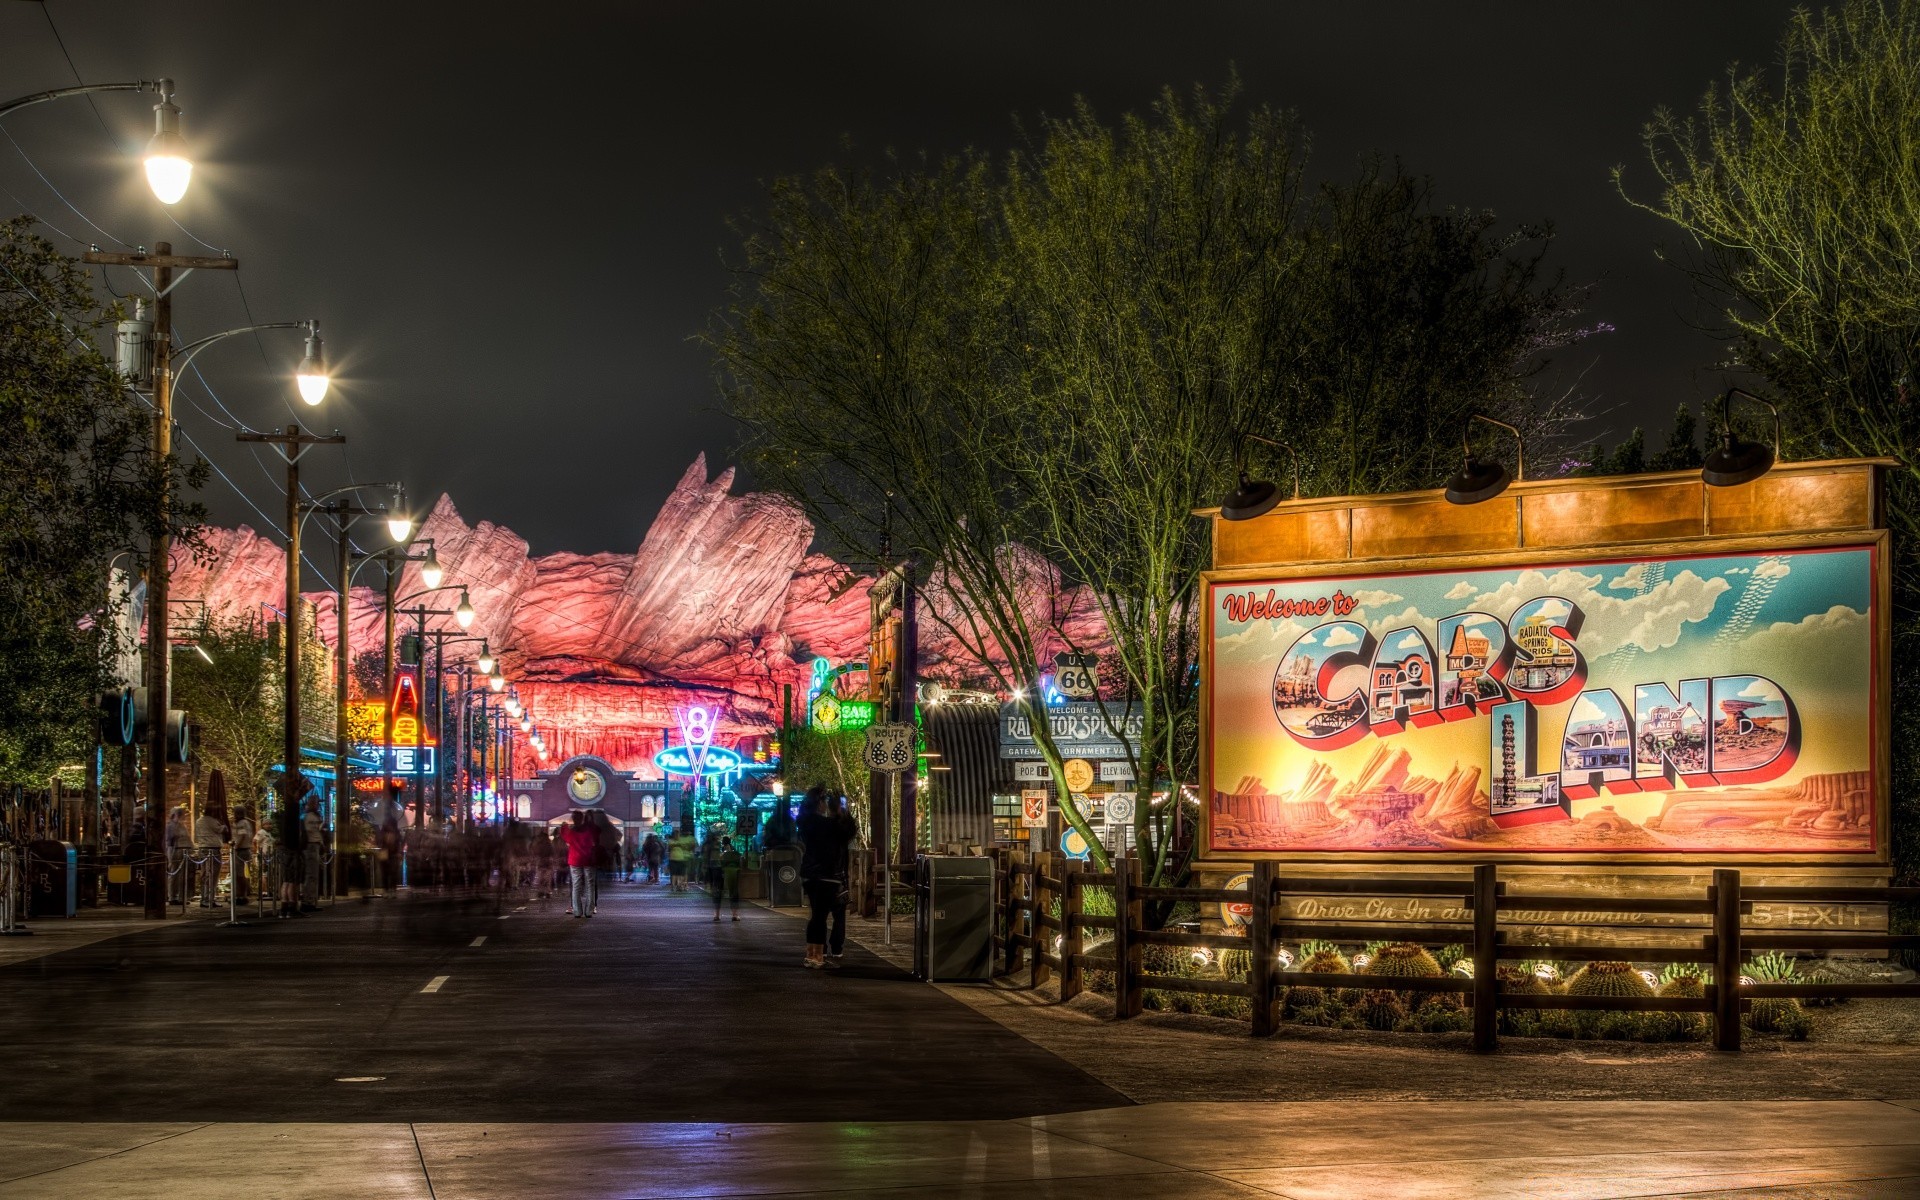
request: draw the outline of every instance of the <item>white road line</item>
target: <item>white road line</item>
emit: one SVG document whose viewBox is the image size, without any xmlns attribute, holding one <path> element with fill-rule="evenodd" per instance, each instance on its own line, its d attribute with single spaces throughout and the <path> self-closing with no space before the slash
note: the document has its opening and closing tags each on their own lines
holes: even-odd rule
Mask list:
<svg viewBox="0 0 1920 1200">
<path fill-rule="evenodd" d="M 451 976 L 443 975 L 434 977 L 421 989 L 421 993 L 429 994 L 438 992 Z"/>
<path fill-rule="evenodd" d="M 487 939 L 485 935 L 475 937 L 470 944 L 470 948 L 478 947 L 482 946 Z"/>
</svg>

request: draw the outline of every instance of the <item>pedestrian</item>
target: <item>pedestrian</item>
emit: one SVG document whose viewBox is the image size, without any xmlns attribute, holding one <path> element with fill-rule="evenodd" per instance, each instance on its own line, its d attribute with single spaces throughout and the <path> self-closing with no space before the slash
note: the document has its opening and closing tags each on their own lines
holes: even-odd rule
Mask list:
<svg viewBox="0 0 1920 1200">
<path fill-rule="evenodd" d="M 561 835 L 566 846 L 570 885 L 570 915 L 577 918 L 589 918 L 593 916 L 596 885 L 594 874 L 594 862 L 598 844 L 597 832 L 588 824 L 585 813 L 580 810 L 573 810 L 569 824 L 562 828 Z"/>
<path fill-rule="evenodd" d="M 534 891 L 537 898 L 544 899 L 550 897 L 553 871 L 554 845 L 544 824 L 536 829 L 531 841 L 531 855 L 534 866 Z"/>
<path fill-rule="evenodd" d="M 656 831 L 649 831 L 643 843 L 641 852 L 648 881 L 655 884 L 659 882 L 661 864 L 664 852 L 664 846 Z"/>
<path fill-rule="evenodd" d="M 326 833 L 323 819 L 319 811 L 319 800 L 310 797 L 305 803 L 305 811 L 301 821 L 301 848 L 303 860 L 303 888 L 300 909 L 307 912 L 318 911 L 318 900 Z"/>
<path fill-rule="evenodd" d="M 387 890 L 397 891 L 402 877 L 403 851 L 403 838 L 398 821 L 393 813 L 388 811 L 376 837 L 375 860 L 377 871 L 374 895 L 383 897 Z"/>
<path fill-rule="evenodd" d="M 217 887 L 221 866 L 221 852 L 228 833 L 226 827 L 212 809 L 203 809 L 193 826 L 193 858 L 200 873 L 199 902 L 201 908 L 213 908 L 217 906 Z"/>
<path fill-rule="evenodd" d="M 740 872 L 743 860 L 730 837 L 724 836 L 720 839 L 717 855 L 711 856 L 708 877 L 708 885 L 714 905 L 714 921 L 719 922 L 723 895 L 731 902 L 732 921 L 739 922 L 740 892 Z"/>
<path fill-rule="evenodd" d="M 842 797 L 831 799 L 823 786 L 816 784 L 806 793 L 806 809 L 797 827 L 802 846 L 801 880 L 810 911 L 806 932 L 806 968 L 839 968 L 844 945 L 848 888 L 849 846 L 858 831 Z"/>
<path fill-rule="evenodd" d="M 164 827 L 164 839 L 169 877 L 169 891 L 175 901 L 185 906 L 187 880 L 186 861 L 190 857 L 192 841 L 188 812 L 185 806 L 176 806 L 170 811 Z"/>
<path fill-rule="evenodd" d="M 250 810 L 245 807 L 236 807 L 232 830 L 232 857 L 230 885 L 234 903 L 239 906 L 249 903 L 249 878 L 250 860 L 254 852 L 255 828 L 250 816 Z"/>
<path fill-rule="evenodd" d="M 669 841 L 667 848 L 669 876 L 669 888 L 671 892 L 679 892 L 687 890 L 689 869 L 696 848 L 692 832 L 684 829 L 675 833 Z"/>
<path fill-rule="evenodd" d="M 276 862 L 280 870 L 279 916 L 283 919 L 303 915 L 299 902 L 299 891 L 305 861 L 302 850 L 303 830 L 299 797 L 307 788 L 304 778 L 295 775 L 287 784 L 284 795 L 279 799 L 273 841 L 276 851 Z"/>
<path fill-rule="evenodd" d="M 621 835 L 606 813 L 595 809 L 588 817 L 596 837 L 596 883 L 595 894 L 596 904 L 600 883 L 612 883 L 618 873 Z"/>
</svg>

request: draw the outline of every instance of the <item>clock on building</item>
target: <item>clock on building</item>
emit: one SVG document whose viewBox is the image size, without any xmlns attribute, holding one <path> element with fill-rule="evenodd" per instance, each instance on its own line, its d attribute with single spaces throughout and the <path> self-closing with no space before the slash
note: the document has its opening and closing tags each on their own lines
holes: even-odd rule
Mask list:
<svg viewBox="0 0 1920 1200">
<path fill-rule="evenodd" d="M 605 794 L 606 781 L 600 773 L 590 768 L 581 767 L 573 771 L 568 781 L 567 788 L 569 796 L 576 802 L 586 805 L 597 804 Z"/>
</svg>

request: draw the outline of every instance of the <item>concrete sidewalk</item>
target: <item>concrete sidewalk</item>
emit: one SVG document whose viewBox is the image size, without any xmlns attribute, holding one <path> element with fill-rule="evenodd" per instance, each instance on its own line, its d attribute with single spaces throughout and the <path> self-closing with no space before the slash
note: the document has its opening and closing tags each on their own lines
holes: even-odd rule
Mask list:
<svg viewBox="0 0 1920 1200">
<path fill-rule="evenodd" d="M 1396 1200 L 1655 1197 L 1810 1197 L 1874 1200 L 1920 1195 L 1920 1102 L 1604 1102 L 1168 1104 L 1003 1121 L 774 1124 L 0 1124 L 0 1197 L 338 1197 L 388 1198 L 764 1196 L 1039 1197 L 1285 1197 L 1297 1200 L 1380 1197 Z"/>
</svg>

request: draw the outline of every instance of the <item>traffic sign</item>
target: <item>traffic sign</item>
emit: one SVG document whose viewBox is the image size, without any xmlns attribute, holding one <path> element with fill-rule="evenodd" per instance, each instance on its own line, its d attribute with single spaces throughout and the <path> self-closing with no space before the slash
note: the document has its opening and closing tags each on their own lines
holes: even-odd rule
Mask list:
<svg viewBox="0 0 1920 1200">
<path fill-rule="evenodd" d="M 1097 694 L 1097 675 L 1098 655 L 1089 654 L 1059 653 L 1054 656 L 1055 669 L 1054 687 L 1064 696 L 1070 699 L 1093 699 Z"/>
<path fill-rule="evenodd" d="M 870 769 L 891 774 L 910 770 L 915 764 L 915 727 L 904 722 L 868 725 L 864 753 L 865 763 Z"/>
</svg>

